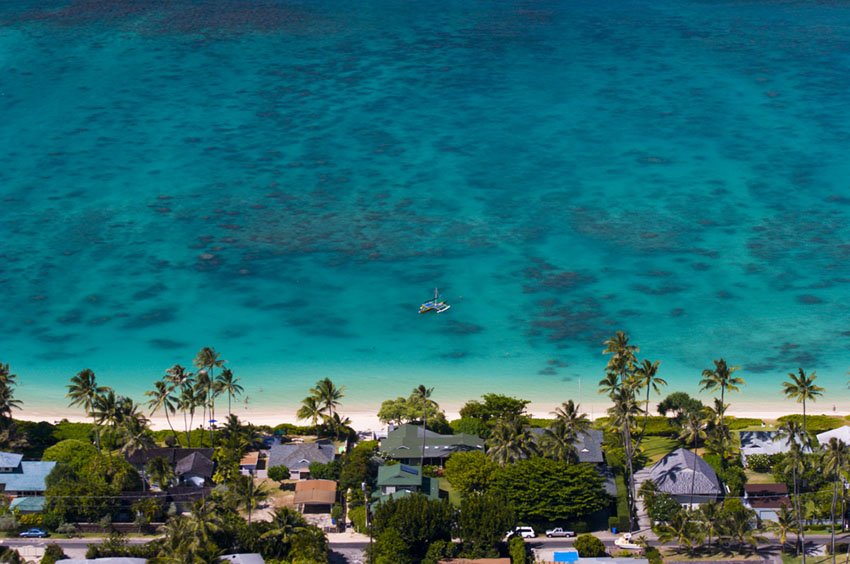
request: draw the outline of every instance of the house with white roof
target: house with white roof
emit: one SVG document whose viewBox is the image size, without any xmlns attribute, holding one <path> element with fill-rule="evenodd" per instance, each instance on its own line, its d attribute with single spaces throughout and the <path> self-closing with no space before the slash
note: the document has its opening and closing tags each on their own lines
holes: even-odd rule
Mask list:
<svg viewBox="0 0 850 564">
<path fill-rule="evenodd" d="M 850 445 L 850 426 L 844 426 L 815 435 L 819 445 L 826 445 L 829 443 L 830 439 L 834 437 L 848 445 Z"/>
</svg>

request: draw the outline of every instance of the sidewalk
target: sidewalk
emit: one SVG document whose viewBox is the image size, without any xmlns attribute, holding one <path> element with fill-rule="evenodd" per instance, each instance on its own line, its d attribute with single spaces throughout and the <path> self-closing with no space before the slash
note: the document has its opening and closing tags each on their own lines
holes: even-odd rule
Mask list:
<svg viewBox="0 0 850 564">
<path fill-rule="evenodd" d="M 330 545 L 337 544 L 359 542 L 369 543 L 369 536 L 364 534 L 357 533 L 352 529 L 350 529 L 343 533 L 326 533 Z"/>
</svg>

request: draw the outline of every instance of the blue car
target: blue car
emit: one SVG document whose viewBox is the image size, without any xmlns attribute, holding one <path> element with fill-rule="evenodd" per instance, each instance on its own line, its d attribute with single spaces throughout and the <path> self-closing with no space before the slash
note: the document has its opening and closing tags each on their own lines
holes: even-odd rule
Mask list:
<svg viewBox="0 0 850 564">
<path fill-rule="evenodd" d="M 42 529 L 36 528 L 31 528 L 19 534 L 20 537 L 29 538 L 44 538 L 49 536 L 48 532 Z"/>
</svg>

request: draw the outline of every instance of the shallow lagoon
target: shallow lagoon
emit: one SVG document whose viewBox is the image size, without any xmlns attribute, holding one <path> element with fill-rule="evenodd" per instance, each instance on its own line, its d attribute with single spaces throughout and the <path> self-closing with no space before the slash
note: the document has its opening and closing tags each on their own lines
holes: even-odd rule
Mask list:
<svg viewBox="0 0 850 564">
<path fill-rule="evenodd" d="M 819 407 L 850 410 L 846 381 L 850 344 L 850 181 L 850 7 L 832 3 L 776 2 L 554 2 L 305 2 L 212 0 L 193 2 L 70 0 L 62 2 L 4 2 L 0 8 L 0 296 L 2 357 L 22 378 L 19 395 L 34 414 L 62 405 L 68 376 L 90 366 L 105 383 L 138 397 L 171 363 L 188 363 L 201 345 L 219 348 L 248 388 L 249 406 L 288 412 L 316 379 L 328 375 L 349 388 L 349 403 L 375 404 L 424 382 L 437 386 L 436 399 L 449 407 L 488 390 L 530 397 L 542 412 L 570 396 L 590 404 L 604 364 L 600 342 L 618 328 L 626 329 L 650 359 L 662 359 L 662 375 L 675 387 L 693 391 L 697 374 L 720 355 L 743 367 L 748 386 L 737 401 L 760 406 L 781 401 L 779 381 L 798 366 L 816 370 L 829 393 Z M 437 285 L 454 307 L 442 316 L 418 316 L 415 311 Z"/>
</svg>

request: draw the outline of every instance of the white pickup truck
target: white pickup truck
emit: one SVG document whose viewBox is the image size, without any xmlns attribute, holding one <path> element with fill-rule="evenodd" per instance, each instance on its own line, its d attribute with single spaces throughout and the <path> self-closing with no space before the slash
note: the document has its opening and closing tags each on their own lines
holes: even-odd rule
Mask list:
<svg viewBox="0 0 850 564">
<path fill-rule="evenodd" d="M 568 531 L 558 527 L 553 529 L 545 531 L 546 536 L 550 538 L 553 537 L 575 537 L 575 531 Z"/>
</svg>

